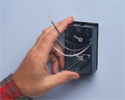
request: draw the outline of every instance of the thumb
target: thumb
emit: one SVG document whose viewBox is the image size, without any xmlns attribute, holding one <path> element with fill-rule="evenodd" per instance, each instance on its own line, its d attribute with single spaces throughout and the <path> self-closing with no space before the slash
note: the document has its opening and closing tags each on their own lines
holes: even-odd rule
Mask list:
<svg viewBox="0 0 125 100">
<path fill-rule="evenodd" d="M 79 74 L 75 72 L 69 71 L 61 71 L 63 72 L 59 72 L 55 74 L 54 74 L 52 78 L 54 79 L 52 79 L 53 81 L 53 85 L 55 85 L 52 87 L 55 87 L 64 83 L 68 82 L 69 80 L 78 79 L 79 78 Z M 52 82 L 52 81 L 51 81 L 51 82 Z"/>
</svg>

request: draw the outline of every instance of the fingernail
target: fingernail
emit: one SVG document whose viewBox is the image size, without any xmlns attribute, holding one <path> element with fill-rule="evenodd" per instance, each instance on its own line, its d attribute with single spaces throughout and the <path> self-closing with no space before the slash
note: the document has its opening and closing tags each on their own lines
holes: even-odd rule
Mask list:
<svg viewBox="0 0 125 100">
<path fill-rule="evenodd" d="M 72 75 L 71 78 L 71 80 L 80 78 L 76 75 Z"/>
</svg>

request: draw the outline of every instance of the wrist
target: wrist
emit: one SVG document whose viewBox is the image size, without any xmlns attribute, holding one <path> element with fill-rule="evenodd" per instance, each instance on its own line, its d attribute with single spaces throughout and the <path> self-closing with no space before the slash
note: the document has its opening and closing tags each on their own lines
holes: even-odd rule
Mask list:
<svg viewBox="0 0 125 100">
<path fill-rule="evenodd" d="M 16 84 L 13 79 L 13 74 L 10 74 L 10 75 L 0 82 L 1 83 L 0 92 L 1 90 L 0 98 L 3 99 L 23 99 L 28 100 L 27 96 L 26 98 L 25 96 L 20 90 Z"/>
<path fill-rule="evenodd" d="M 19 76 L 14 74 L 12 78 L 16 85 L 22 93 L 23 94 L 27 97 L 29 98 L 29 96 L 27 94 L 27 88 L 25 84 L 21 81 L 19 77 L 16 76 Z"/>
</svg>

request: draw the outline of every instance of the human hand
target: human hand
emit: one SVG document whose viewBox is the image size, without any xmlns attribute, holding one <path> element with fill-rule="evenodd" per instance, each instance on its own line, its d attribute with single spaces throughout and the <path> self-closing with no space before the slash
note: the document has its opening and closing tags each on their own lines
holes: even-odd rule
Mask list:
<svg viewBox="0 0 125 100">
<path fill-rule="evenodd" d="M 68 71 L 64 71 L 58 72 L 58 71 L 60 65 L 64 70 L 64 56 L 57 52 L 52 46 L 53 45 L 62 52 L 64 52 L 62 48 L 55 39 L 52 35 L 53 34 L 57 39 L 59 35 L 53 26 L 51 26 L 43 31 L 43 32 L 40 36 L 35 44 L 28 52 L 20 66 L 16 71 L 13 76 L 13 79 L 24 95 L 30 98 L 32 98 L 37 97 L 42 95 L 48 91 L 59 85 L 67 82 L 70 80 L 79 78 L 79 74 L 75 72 Z M 57 27 L 61 34 L 62 33 L 63 33 L 67 27 L 67 25 L 73 22 L 74 18 L 72 16 L 56 24 Z M 51 75 L 48 69 L 47 65 L 46 65 L 49 59 L 51 59 L 53 63 L 53 72 L 56 74 Z M 52 33 L 52 34 L 50 33 L 51 31 Z"/>
</svg>

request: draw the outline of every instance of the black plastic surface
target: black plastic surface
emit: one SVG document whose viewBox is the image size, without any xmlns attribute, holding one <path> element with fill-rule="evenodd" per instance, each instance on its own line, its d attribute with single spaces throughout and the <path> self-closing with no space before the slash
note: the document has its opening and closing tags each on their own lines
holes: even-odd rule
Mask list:
<svg viewBox="0 0 125 100">
<path fill-rule="evenodd" d="M 76 57 L 65 57 L 65 66 L 66 70 L 69 70 L 74 71 L 80 73 L 86 74 L 90 74 L 94 73 L 97 69 L 98 49 L 98 24 L 96 23 L 79 22 L 74 21 L 76 22 L 74 22 L 68 26 L 65 32 L 65 39 L 71 42 L 71 43 L 78 44 L 84 44 L 81 46 L 82 45 L 77 45 L 77 46 L 69 44 L 66 42 L 65 41 L 65 46 L 71 49 L 79 49 L 84 47 L 82 46 L 86 46 L 89 42 L 90 44 L 90 40 L 92 41 L 92 45 L 83 53 L 81 54 L 84 54 L 84 60 L 86 61 L 81 61 Z M 69 55 L 75 54 L 81 51 L 70 51 L 66 49 L 65 50 L 65 54 L 71 54 Z M 76 36 L 83 39 L 81 43 L 78 39 L 77 39 L 73 37 Z M 88 60 L 88 56 L 86 55 L 90 55 L 90 57 Z"/>
</svg>

